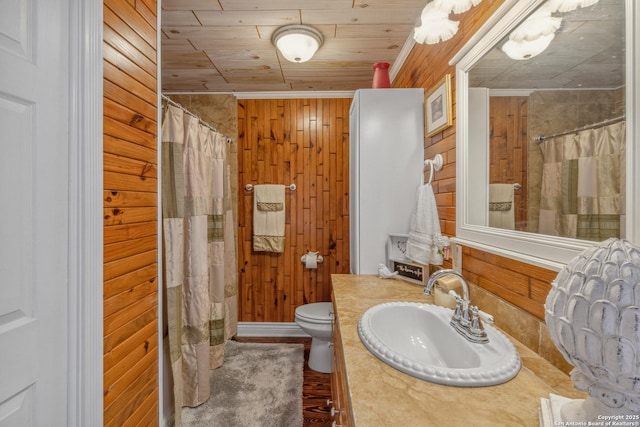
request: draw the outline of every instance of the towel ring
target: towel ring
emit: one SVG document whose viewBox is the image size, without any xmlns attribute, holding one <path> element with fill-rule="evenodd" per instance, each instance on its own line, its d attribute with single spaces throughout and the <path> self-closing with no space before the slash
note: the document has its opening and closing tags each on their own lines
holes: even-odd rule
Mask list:
<svg viewBox="0 0 640 427">
<path fill-rule="evenodd" d="M 434 169 L 436 171 L 442 170 L 441 169 L 443 165 L 443 158 L 441 154 L 436 154 L 433 159 L 428 159 L 424 161 L 424 164 L 425 168 L 428 164 L 430 167 L 430 173 L 428 183 L 430 184 L 432 181 L 434 173 Z"/>
</svg>

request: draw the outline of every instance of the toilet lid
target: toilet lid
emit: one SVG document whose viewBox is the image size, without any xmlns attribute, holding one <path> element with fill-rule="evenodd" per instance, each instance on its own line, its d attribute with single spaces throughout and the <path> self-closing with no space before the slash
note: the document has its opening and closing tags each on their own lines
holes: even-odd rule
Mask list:
<svg viewBox="0 0 640 427">
<path fill-rule="evenodd" d="M 307 304 L 297 307 L 295 311 L 296 316 L 308 320 L 318 322 L 330 322 L 333 310 L 332 307 L 332 303 L 328 302 L 322 302 L 320 303 L 315 303 Z"/>
</svg>

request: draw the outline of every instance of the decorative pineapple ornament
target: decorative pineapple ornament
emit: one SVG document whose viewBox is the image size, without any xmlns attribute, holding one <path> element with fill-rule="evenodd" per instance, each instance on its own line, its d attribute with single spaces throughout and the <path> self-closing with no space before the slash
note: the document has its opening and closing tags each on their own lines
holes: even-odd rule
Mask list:
<svg viewBox="0 0 640 427">
<path fill-rule="evenodd" d="M 640 248 L 625 240 L 612 238 L 586 250 L 566 265 L 560 272 L 554 281 L 545 303 L 545 320 L 553 341 L 568 362 L 574 366 L 570 376 L 576 389 L 589 393 L 587 399 L 574 401 L 564 404 L 560 410 L 564 421 L 599 421 L 603 415 L 624 415 L 640 414 Z"/>
</svg>

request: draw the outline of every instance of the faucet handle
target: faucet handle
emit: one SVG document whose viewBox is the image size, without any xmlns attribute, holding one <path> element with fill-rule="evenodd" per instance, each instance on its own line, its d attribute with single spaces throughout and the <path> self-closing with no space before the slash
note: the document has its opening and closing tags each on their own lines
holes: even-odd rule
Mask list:
<svg viewBox="0 0 640 427">
<path fill-rule="evenodd" d="M 471 323 L 469 328 L 469 332 L 474 342 L 485 343 L 489 341 L 488 337 L 483 325 L 482 321 L 480 320 L 482 316 L 477 306 L 471 306 L 470 311 L 472 312 L 472 316 Z"/>
<path fill-rule="evenodd" d="M 472 315 L 471 311 L 472 307 L 469 303 L 470 302 L 461 298 L 461 316 L 459 320 L 460 324 L 463 328 L 469 328 L 472 322 Z"/>
<path fill-rule="evenodd" d="M 470 309 L 472 313 L 472 317 L 470 326 L 469 331 L 472 335 L 479 337 L 486 337 L 486 332 L 483 325 L 479 315 L 479 311 L 477 306 L 472 306 Z"/>
<path fill-rule="evenodd" d="M 456 301 L 456 303 L 461 303 L 462 299 L 454 290 L 449 290 L 448 293 L 448 295 L 452 296 Z"/>
<path fill-rule="evenodd" d="M 456 306 L 454 310 L 453 319 L 453 320 L 458 321 L 462 318 L 462 304 L 463 300 L 462 299 L 455 291 L 451 290 L 447 293 L 454 298 L 456 302 Z"/>
<path fill-rule="evenodd" d="M 470 310 L 472 314 L 471 319 L 470 332 L 476 334 L 477 334 L 481 333 L 484 329 L 482 323 L 480 319 L 479 312 L 477 306 L 472 306 L 471 305 Z"/>
<path fill-rule="evenodd" d="M 478 316 L 485 322 L 489 324 L 493 324 L 494 322 L 494 316 L 490 314 L 478 309 Z"/>
</svg>

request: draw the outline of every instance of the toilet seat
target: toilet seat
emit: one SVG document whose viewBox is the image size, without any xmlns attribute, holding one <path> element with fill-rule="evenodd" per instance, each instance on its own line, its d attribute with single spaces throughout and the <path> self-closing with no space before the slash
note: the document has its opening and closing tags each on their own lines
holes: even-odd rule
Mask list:
<svg viewBox="0 0 640 427">
<path fill-rule="evenodd" d="M 331 323 L 332 317 L 332 303 L 328 302 L 322 302 L 320 303 L 311 303 L 300 306 L 295 309 L 295 316 L 300 319 L 307 322 L 319 324 L 327 324 Z"/>
</svg>

